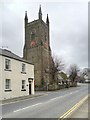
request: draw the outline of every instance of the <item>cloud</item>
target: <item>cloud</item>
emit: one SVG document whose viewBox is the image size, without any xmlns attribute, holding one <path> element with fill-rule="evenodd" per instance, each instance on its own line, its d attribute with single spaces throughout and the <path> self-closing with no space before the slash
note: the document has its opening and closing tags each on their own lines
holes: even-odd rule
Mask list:
<svg viewBox="0 0 90 120">
<path fill-rule="evenodd" d="M 28 15 L 29 21 L 31 21 L 38 18 L 38 9 L 40 4 L 42 5 L 43 19 L 45 22 L 47 13 L 49 14 L 50 24 L 50 43 L 52 51 L 52 53 L 58 54 L 58 55 L 63 57 L 67 64 L 74 63 L 75 63 L 81 67 L 83 67 L 87 66 L 88 62 L 88 4 L 84 2 L 85 3 L 81 2 L 31 2 L 28 0 L 27 1 L 23 0 L 24 1 L 18 0 L 20 1 L 16 0 L 9 1 L 11 0 L 6 1 L 4 0 L 3 4 L 2 5 L 2 35 L 3 45 L 8 46 L 10 50 L 17 54 L 21 56 L 23 55 L 24 37 L 24 14 L 26 10 L 28 11 Z M 1 44 L 1 40 L 0 42 L 0 46 L 2 46 Z M 1 39 L 1 35 L 0 33 L 0 37 Z"/>
</svg>

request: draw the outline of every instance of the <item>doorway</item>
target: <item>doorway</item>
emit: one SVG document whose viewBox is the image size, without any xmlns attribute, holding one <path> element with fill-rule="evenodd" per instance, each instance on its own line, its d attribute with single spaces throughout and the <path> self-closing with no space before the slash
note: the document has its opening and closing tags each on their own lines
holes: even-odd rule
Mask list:
<svg viewBox="0 0 90 120">
<path fill-rule="evenodd" d="M 33 94 L 33 88 L 32 90 L 33 87 L 32 86 L 33 78 L 28 78 L 29 86 L 29 95 Z"/>
<path fill-rule="evenodd" d="M 29 84 L 29 96 L 31 93 L 31 81 Z"/>
</svg>

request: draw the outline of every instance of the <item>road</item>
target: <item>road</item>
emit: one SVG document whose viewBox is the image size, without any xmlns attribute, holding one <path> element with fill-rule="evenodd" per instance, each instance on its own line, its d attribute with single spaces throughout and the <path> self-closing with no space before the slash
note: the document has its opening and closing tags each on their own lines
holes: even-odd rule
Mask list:
<svg viewBox="0 0 90 120">
<path fill-rule="evenodd" d="M 14 103 L 6 104 L 2 106 L 2 114 L 3 118 L 58 118 L 63 115 L 63 114 L 77 103 L 82 99 L 88 94 L 88 85 L 84 84 L 77 87 L 73 87 L 68 89 L 58 90 L 60 91 L 49 92 L 46 94 L 45 95 L 33 98 L 31 98 L 27 100 Z"/>
</svg>

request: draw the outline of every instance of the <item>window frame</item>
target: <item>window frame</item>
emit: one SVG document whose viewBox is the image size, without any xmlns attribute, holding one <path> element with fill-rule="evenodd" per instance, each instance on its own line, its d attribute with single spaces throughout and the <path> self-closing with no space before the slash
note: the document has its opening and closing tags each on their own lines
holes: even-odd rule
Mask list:
<svg viewBox="0 0 90 120">
<path fill-rule="evenodd" d="M 26 64 L 22 63 L 22 72 L 20 73 L 25 73 L 26 75 Z"/>
<path fill-rule="evenodd" d="M 10 71 L 11 71 L 11 60 L 7 58 L 5 58 L 5 70 Z"/>
<path fill-rule="evenodd" d="M 22 80 L 22 84 L 21 91 L 26 91 L 26 81 L 24 80 Z"/>
<path fill-rule="evenodd" d="M 5 91 L 11 91 L 11 79 L 5 79 Z M 7 81 L 8 81 L 8 82 L 7 83 Z"/>
</svg>

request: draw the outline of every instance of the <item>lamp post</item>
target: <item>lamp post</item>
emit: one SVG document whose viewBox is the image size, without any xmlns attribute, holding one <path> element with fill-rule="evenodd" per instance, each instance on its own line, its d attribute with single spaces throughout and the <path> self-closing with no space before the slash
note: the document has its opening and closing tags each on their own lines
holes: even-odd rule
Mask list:
<svg viewBox="0 0 90 120">
<path fill-rule="evenodd" d="M 49 80 L 46 80 L 46 90 L 48 91 Z"/>
</svg>

